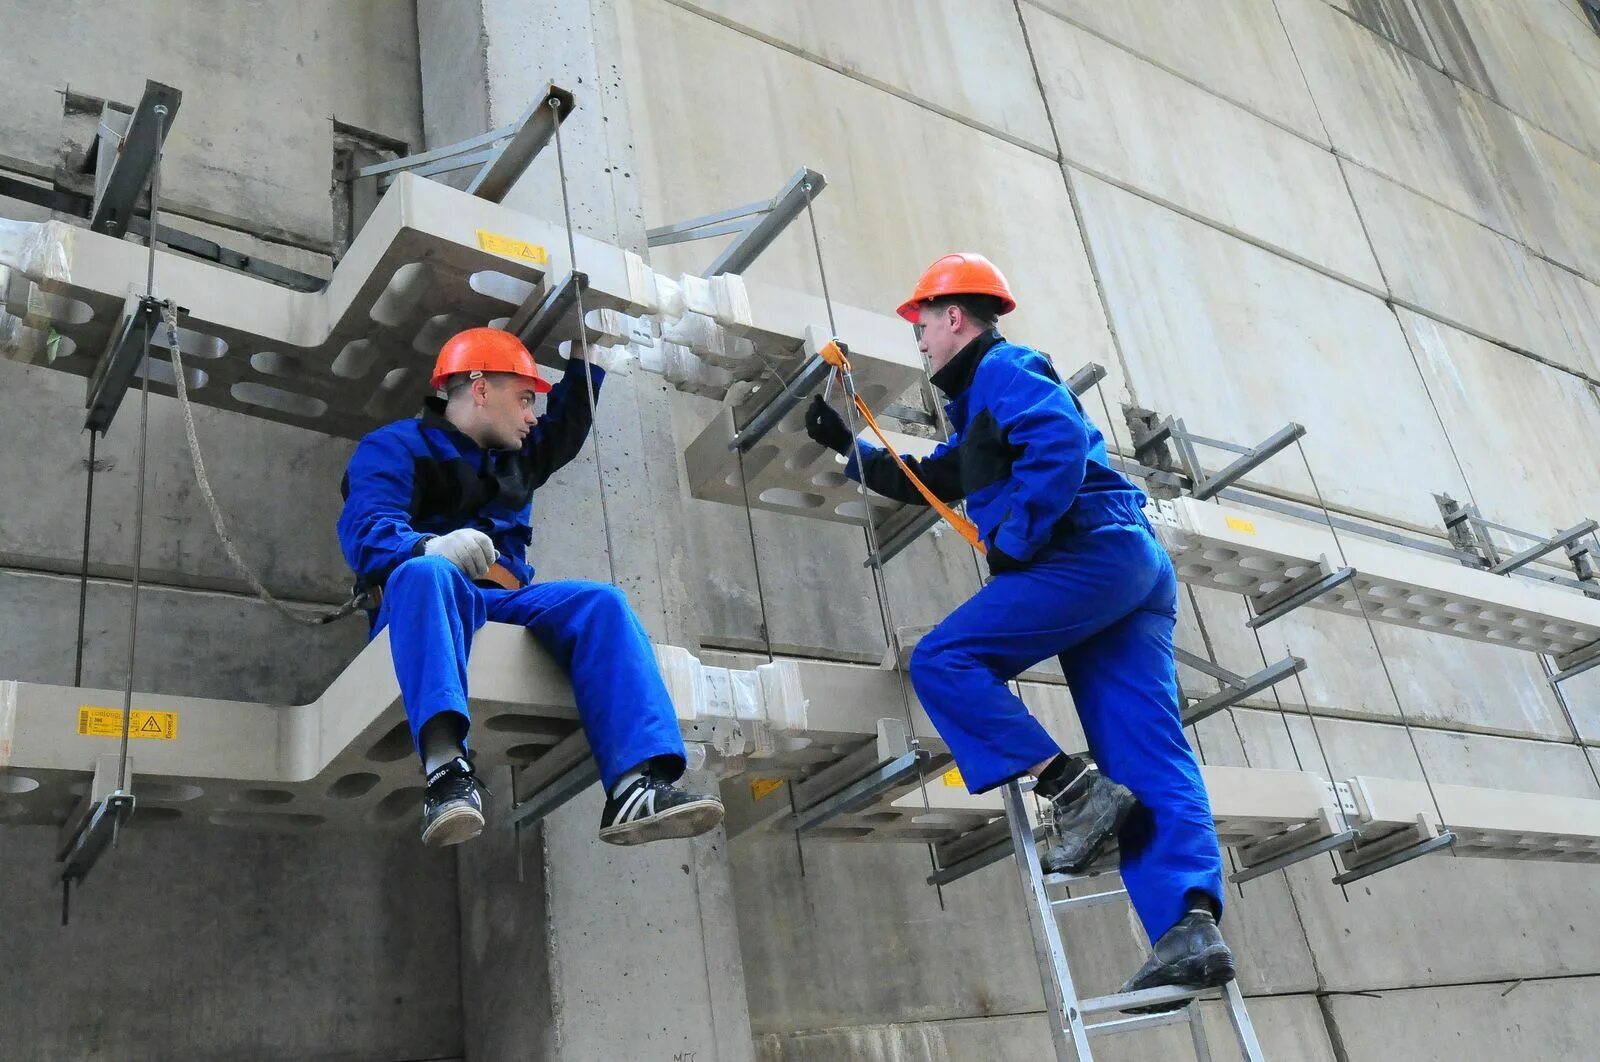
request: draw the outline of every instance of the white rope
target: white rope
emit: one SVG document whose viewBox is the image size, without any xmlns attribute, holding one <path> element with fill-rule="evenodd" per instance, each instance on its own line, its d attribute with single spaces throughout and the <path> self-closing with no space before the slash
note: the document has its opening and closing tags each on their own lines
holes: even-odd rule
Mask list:
<svg viewBox="0 0 1600 1062">
<path fill-rule="evenodd" d="M 164 306 L 163 315 L 175 384 L 175 388 L 183 418 L 187 443 L 196 480 L 209 512 L 217 535 L 232 565 L 260 599 L 291 621 L 308 626 L 317 626 L 329 623 L 353 614 L 365 605 L 365 595 L 356 595 L 335 610 L 324 612 L 314 612 L 292 608 L 281 601 L 270 592 L 255 571 L 243 558 L 234 542 L 210 484 L 203 460 L 188 392 L 178 336 L 176 309 L 170 301 Z"/>
</svg>

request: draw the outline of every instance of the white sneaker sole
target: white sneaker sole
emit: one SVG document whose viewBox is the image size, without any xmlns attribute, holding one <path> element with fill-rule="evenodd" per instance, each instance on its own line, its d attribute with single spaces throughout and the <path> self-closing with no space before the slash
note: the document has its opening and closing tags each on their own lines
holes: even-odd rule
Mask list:
<svg viewBox="0 0 1600 1062">
<path fill-rule="evenodd" d="M 447 847 L 476 838 L 483 831 L 485 823 L 483 816 L 473 807 L 463 806 L 450 809 L 436 819 L 422 835 L 422 842 L 429 847 Z"/>
<path fill-rule="evenodd" d="M 602 841 L 613 845 L 630 846 L 662 840 L 691 837 L 710 831 L 723 821 L 724 809 L 720 801 L 707 798 L 664 811 L 649 817 L 602 828 L 598 834 Z"/>
</svg>

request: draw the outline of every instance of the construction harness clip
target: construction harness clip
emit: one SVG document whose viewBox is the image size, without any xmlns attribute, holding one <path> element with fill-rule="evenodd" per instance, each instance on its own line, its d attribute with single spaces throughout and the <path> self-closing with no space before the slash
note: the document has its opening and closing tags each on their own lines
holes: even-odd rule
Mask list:
<svg viewBox="0 0 1600 1062">
<path fill-rule="evenodd" d="M 855 388 L 846 345 L 833 338 L 818 351 L 820 357 L 835 369 L 829 378 L 829 391 L 835 375 L 842 380 L 848 396 L 868 427 L 911 484 L 937 513 L 979 553 L 986 554 L 987 548 L 975 524 L 935 495 L 912 470 L 888 440 L 875 418 Z"/>
</svg>

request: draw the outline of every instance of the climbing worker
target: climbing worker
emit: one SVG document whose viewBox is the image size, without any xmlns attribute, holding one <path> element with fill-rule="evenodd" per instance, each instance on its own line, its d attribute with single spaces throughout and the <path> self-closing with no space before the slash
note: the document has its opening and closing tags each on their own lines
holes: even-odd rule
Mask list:
<svg viewBox="0 0 1600 1062">
<path fill-rule="evenodd" d="M 361 439 L 348 465 L 337 535 L 358 583 L 378 599 L 371 634 L 386 629 L 408 720 L 426 778 L 421 840 L 438 847 L 477 837 L 484 825 L 482 790 L 467 751 L 468 717 L 467 662 L 473 635 L 487 620 L 522 625 L 569 670 L 579 717 L 599 766 L 606 794 L 599 835 L 605 842 L 626 845 L 703 833 L 720 823 L 724 809 L 717 797 L 695 794 L 675 785 L 685 770 L 685 751 L 674 710 L 644 629 L 621 590 L 609 584 L 574 580 L 535 582 L 527 560 L 533 492 L 579 453 L 592 424 L 587 375 L 597 396 L 607 368 L 623 365 L 626 354 L 593 347 L 588 364 L 574 356 L 553 390 L 518 337 L 495 328 L 471 328 L 448 339 L 438 355 L 430 385 L 444 396 L 428 398 L 419 417 L 387 424 Z M 535 417 L 535 396 L 548 393 L 546 412 Z"/>
<path fill-rule="evenodd" d="M 982 538 L 991 579 L 917 644 L 909 662 L 913 686 L 974 794 L 1032 773 L 1037 795 L 1048 800 L 1058 843 L 1043 856 L 1046 872 L 1082 872 L 1117 838 L 1126 890 L 1154 945 L 1154 955 L 1122 989 L 1223 984 L 1234 976 L 1234 961 L 1218 930 L 1222 893 L 1220 851 L 1202 777 L 1182 731 L 1173 646 L 1177 601 L 1175 571 L 1142 512 L 1146 496 L 1110 466 L 1102 436 L 1045 355 L 1002 338 L 996 322 L 1017 305 L 1001 272 L 980 254 L 950 254 L 930 265 L 897 313 L 911 323 L 935 385 L 946 395 L 951 437 L 926 458 L 901 458 L 932 494 L 947 503 L 966 498 L 968 514 Z M 808 435 L 847 458 L 846 473 L 879 494 L 908 504 L 927 504 L 888 452 L 857 438 L 820 394 L 806 410 Z M 1095 762 L 1064 753 L 1006 683 L 1052 655 L 1059 659 Z"/>
</svg>

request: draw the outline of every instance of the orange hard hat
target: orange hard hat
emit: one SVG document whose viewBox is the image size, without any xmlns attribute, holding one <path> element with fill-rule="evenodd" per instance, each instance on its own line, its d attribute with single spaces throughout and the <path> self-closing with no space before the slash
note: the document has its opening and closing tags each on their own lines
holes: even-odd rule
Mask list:
<svg viewBox="0 0 1600 1062">
<path fill-rule="evenodd" d="M 535 361 L 525 346 L 515 335 L 499 329 L 484 327 L 476 327 L 459 332 L 444 343 L 437 358 L 429 385 L 438 390 L 447 378 L 454 375 L 473 372 L 490 373 L 509 373 L 531 380 L 535 391 L 540 394 L 550 391 L 551 385 L 540 376 Z"/>
<path fill-rule="evenodd" d="M 923 272 L 911 297 L 898 308 L 898 315 L 915 325 L 920 304 L 928 300 L 950 295 L 986 295 L 995 297 L 1001 302 L 999 313 L 1004 314 L 1015 310 L 1016 304 L 1005 278 L 995 265 L 982 255 L 971 253 L 952 253 L 939 258 Z"/>
</svg>

